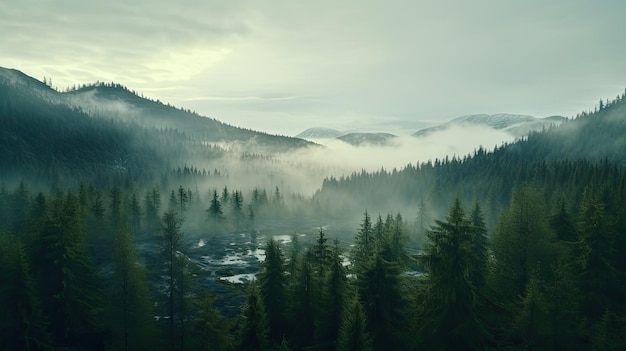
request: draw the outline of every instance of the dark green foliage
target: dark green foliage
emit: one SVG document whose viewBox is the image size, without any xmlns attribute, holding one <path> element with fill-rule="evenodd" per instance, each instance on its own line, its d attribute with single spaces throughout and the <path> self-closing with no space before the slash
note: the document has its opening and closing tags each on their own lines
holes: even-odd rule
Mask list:
<svg viewBox="0 0 626 351">
<path fill-rule="evenodd" d="M 473 280 L 478 276 L 475 270 L 477 264 L 484 265 L 476 252 L 475 239 L 478 230 L 466 216 L 457 197 L 445 221 L 436 220 L 435 225 L 427 233 L 429 241 L 426 246 L 422 260 L 427 273 L 425 299 L 421 319 L 424 323 L 421 327 L 421 335 L 426 346 L 442 350 L 479 349 L 484 347 L 488 338 L 488 334 L 480 315 L 480 305 L 484 302 Z"/>
<path fill-rule="evenodd" d="M 177 343 L 175 339 L 175 325 L 177 321 L 184 317 L 181 301 L 185 294 L 181 290 L 184 286 L 181 273 L 184 269 L 183 265 L 184 261 L 178 256 L 183 247 L 183 234 L 181 230 L 181 221 L 175 210 L 170 210 L 164 213 L 162 221 L 161 252 L 165 270 L 165 277 L 166 297 L 165 304 L 167 308 L 168 324 L 168 339 L 171 350 L 178 344 L 178 348 L 182 348 L 182 343 Z M 183 325 L 181 323 L 179 333 L 182 336 Z"/>
<path fill-rule="evenodd" d="M 319 299 L 317 311 L 316 340 L 323 345 L 328 345 L 330 349 L 337 345 L 341 323 L 344 318 L 344 314 L 347 307 L 349 289 L 346 268 L 343 266 L 337 240 L 329 253 L 329 269 L 328 273 L 324 278 L 324 288 Z"/>
<path fill-rule="evenodd" d="M 249 287 L 246 300 L 242 314 L 242 324 L 237 339 L 237 350 L 242 351 L 262 351 L 268 349 L 269 328 L 266 314 L 257 284 L 253 282 Z"/>
<path fill-rule="evenodd" d="M 360 229 L 355 238 L 355 243 L 354 250 L 352 255 L 354 271 L 358 276 L 364 272 L 374 250 L 375 246 L 375 241 L 370 216 L 366 210 Z"/>
<path fill-rule="evenodd" d="M 549 346 L 548 337 L 550 334 L 550 329 L 549 307 L 544 293 L 541 289 L 542 283 L 533 273 L 529 279 L 526 290 L 521 301 L 521 305 L 515 319 L 514 326 L 515 334 L 519 337 L 524 348 L 528 350 L 545 349 Z"/>
<path fill-rule="evenodd" d="M 69 192 L 65 197 L 60 196 L 54 199 L 50 216 L 47 220 L 38 242 L 34 245 L 33 252 L 34 261 L 33 266 L 33 271 L 37 286 L 41 293 L 45 313 L 52 322 L 50 328 L 53 341 L 60 344 L 77 345 L 91 344 L 96 345 L 101 342 L 98 332 L 99 327 L 98 316 L 102 302 L 102 298 L 98 282 L 99 278 L 92 265 L 85 244 L 85 237 L 81 221 L 77 198 Z"/>
<path fill-rule="evenodd" d="M 144 270 L 137 262 L 138 256 L 133 243 L 133 236 L 126 224 L 122 223 L 116 228 L 113 246 L 113 256 L 114 272 L 109 287 L 109 293 L 110 299 L 107 311 L 107 320 L 111 335 L 109 344 L 112 349 L 123 350 L 129 350 L 146 349 L 154 346 L 154 326 L 152 325 L 153 315 L 152 305 Z"/>
<path fill-rule="evenodd" d="M 394 218 L 388 215 L 388 224 L 386 223 L 385 233 L 383 236 L 383 241 L 381 245 L 381 253 L 384 259 L 390 262 L 395 262 L 402 268 L 406 266 L 409 262 L 409 256 L 407 252 L 407 240 L 406 229 L 400 214 L 399 214 Z"/>
<path fill-rule="evenodd" d="M 619 276 L 612 258 L 614 254 L 615 233 L 611 219 L 606 215 L 605 207 L 588 189 L 583 196 L 578 223 L 579 245 L 577 252 L 578 272 L 578 288 L 581 294 L 580 309 L 584 317 L 592 324 L 598 321 L 607 310 L 619 310 L 620 306 L 614 304 L 617 303 L 622 304 L 616 299 L 619 297 L 617 287 Z"/>
<path fill-rule="evenodd" d="M 338 351 L 366 351 L 375 350 L 372 346 L 370 338 L 367 332 L 366 323 L 367 323 L 363 308 L 359 302 L 358 299 L 354 298 L 343 317 L 339 331 L 339 336 L 337 348 Z"/>
<path fill-rule="evenodd" d="M 213 195 L 209 207 L 206 211 L 210 220 L 213 222 L 213 228 L 215 234 L 217 231 L 217 227 L 219 222 L 223 217 L 223 213 L 222 206 L 217 193 L 217 190 L 213 190 Z"/>
<path fill-rule="evenodd" d="M 290 308 L 288 312 L 289 329 L 291 336 L 292 344 L 299 348 L 307 346 L 311 343 L 315 330 L 316 310 L 318 291 L 321 285 L 315 284 L 313 268 L 310 263 L 304 259 L 299 259 L 296 268 L 295 274 L 289 279 L 291 283 L 289 289 Z"/>
<path fill-rule="evenodd" d="M 233 341 L 230 335 L 230 326 L 227 320 L 224 319 L 214 305 L 215 301 L 215 297 L 208 294 L 203 294 L 196 303 L 196 309 L 197 313 L 194 319 L 192 327 L 192 346 L 190 349 L 196 350 L 217 351 L 231 350 Z"/>
<path fill-rule="evenodd" d="M 281 250 L 278 244 L 274 240 L 269 240 L 265 248 L 266 256 L 263 269 L 259 277 L 259 285 L 260 294 L 268 319 L 269 339 L 270 343 L 277 345 L 280 343 L 285 333 L 286 323 L 285 317 L 286 279 L 284 273 L 284 262 Z"/>
<path fill-rule="evenodd" d="M 0 272 L 0 304 L 4 306 L 0 316 L 0 343 L 4 348 L 12 350 L 46 350 L 51 349 L 51 339 L 48 330 L 49 324 L 44 315 L 32 275 L 29 259 L 20 241 L 11 243 L 5 235 L 0 234 L 0 263 L 4 269 Z"/>
<path fill-rule="evenodd" d="M 474 256 L 474 261 L 470 268 L 470 279 L 475 288 L 480 291 L 485 287 L 488 270 L 489 241 L 487 235 L 487 230 L 483 212 L 477 199 L 476 199 L 469 217 L 472 226 L 471 249 Z"/>
<path fill-rule="evenodd" d="M 523 186 L 514 190 L 510 206 L 503 213 L 500 218 L 493 237 L 493 250 L 496 267 L 493 277 L 494 288 L 499 296 L 506 301 L 513 301 L 519 296 L 523 296 L 532 270 L 538 268 L 538 279 L 549 279 L 550 275 L 549 267 L 556 258 L 553 243 L 553 235 L 548 226 L 546 211 L 543 206 L 544 200 L 539 192 L 533 187 Z"/>
<path fill-rule="evenodd" d="M 234 220 L 235 229 L 239 231 L 243 217 L 243 194 L 239 191 L 235 191 L 232 196 L 232 216 Z"/>
<path fill-rule="evenodd" d="M 567 211 L 565 203 L 562 199 L 558 205 L 555 212 L 549 219 L 549 223 L 551 230 L 555 233 L 558 240 L 569 242 L 573 242 L 577 241 L 577 235 L 575 226 L 573 221 Z"/>
<path fill-rule="evenodd" d="M 358 281 L 359 289 L 359 298 L 364 310 L 368 333 L 372 339 L 372 345 L 375 350 L 385 349 L 402 350 L 407 347 L 405 339 L 407 328 L 403 308 L 405 302 L 400 289 L 400 279 L 397 264 L 385 261 L 379 252 L 375 252 L 371 260 Z"/>
</svg>

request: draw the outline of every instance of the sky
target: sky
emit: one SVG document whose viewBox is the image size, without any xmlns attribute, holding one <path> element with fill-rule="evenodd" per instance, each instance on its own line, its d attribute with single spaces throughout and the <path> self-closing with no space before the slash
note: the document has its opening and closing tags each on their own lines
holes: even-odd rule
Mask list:
<svg viewBox="0 0 626 351">
<path fill-rule="evenodd" d="M 613 98 L 626 88 L 626 19 L 626 0 L 477 0 L 405 1 L 349 0 L 335 1 L 225 0 L 137 1 L 27 0 L 0 0 L 0 66 L 19 70 L 41 80 L 45 77 L 60 89 L 77 84 L 100 81 L 120 83 L 147 96 L 235 125 L 281 135 L 295 135 L 309 127 L 327 127 L 347 131 L 376 131 L 407 135 L 423 127 L 468 114 L 517 113 L 544 117 L 552 115 L 571 116 L 594 107 L 600 99 Z"/>
</svg>

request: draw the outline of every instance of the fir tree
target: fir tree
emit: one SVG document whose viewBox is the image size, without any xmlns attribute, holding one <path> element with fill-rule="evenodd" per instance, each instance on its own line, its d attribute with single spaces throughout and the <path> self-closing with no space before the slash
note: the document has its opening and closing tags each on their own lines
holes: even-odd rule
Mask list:
<svg viewBox="0 0 626 351">
<path fill-rule="evenodd" d="M 280 247 L 274 240 L 270 240 L 265 247 L 266 254 L 263 271 L 259 274 L 260 293 L 266 313 L 268 317 L 269 341 L 275 345 L 279 344 L 284 334 L 286 325 L 285 322 L 285 295 L 286 282 L 283 265 L 284 263 Z"/>
<path fill-rule="evenodd" d="M 242 351 L 262 351 L 267 350 L 268 346 L 269 329 L 268 325 L 267 318 L 258 287 L 256 283 L 252 282 L 248 289 L 246 300 L 242 314 L 242 325 L 237 338 L 238 341 L 237 350 Z"/>
<path fill-rule="evenodd" d="M 214 232 L 215 234 L 217 231 L 217 227 L 218 223 L 223 217 L 223 213 L 221 204 L 219 200 L 218 195 L 216 190 L 214 190 L 210 205 L 208 209 L 206 210 L 209 217 L 213 222 Z"/>
<path fill-rule="evenodd" d="M 425 300 L 421 319 L 428 322 L 422 326 L 421 334 L 426 346 L 442 350 L 479 349 L 485 346 L 487 331 L 480 318 L 478 307 L 479 300 L 475 286 L 471 280 L 470 269 L 477 261 L 473 248 L 473 238 L 476 230 L 466 216 L 457 197 L 445 221 L 436 220 L 435 225 L 427 233 L 429 241 L 424 251 L 422 259 L 427 275 Z"/>
</svg>

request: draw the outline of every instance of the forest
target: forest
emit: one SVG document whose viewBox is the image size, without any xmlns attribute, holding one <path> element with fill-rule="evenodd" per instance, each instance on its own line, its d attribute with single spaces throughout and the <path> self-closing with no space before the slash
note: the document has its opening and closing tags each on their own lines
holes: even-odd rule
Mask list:
<svg viewBox="0 0 626 351">
<path fill-rule="evenodd" d="M 193 113 L 146 100 L 118 85 L 99 84 L 58 92 L 0 81 L 0 275 L 0 349 L 15 350 L 626 350 L 626 259 L 622 253 L 626 250 L 626 100 L 624 93 L 561 125 L 491 149 L 477 148 L 473 153 L 409 164 L 401 169 L 355 172 L 348 175 L 327 175 L 315 193 L 306 197 L 280 173 L 297 166 L 281 158 L 285 149 L 320 147 L 286 137 L 264 135 L 223 125 L 218 127 L 239 145 L 220 144 L 210 134 L 214 119 L 208 124 Z M 78 105 L 72 94 L 95 88 L 104 100 L 143 105 L 137 118 L 103 109 Z M 192 120 L 195 127 L 176 128 Z M 166 119 L 170 110 L 176 110 L 176 118 Z"/>
<path fill-rule="evenodd" d="M 0 192 L 2 280 L 1 344 L 10 349 L 51 349 L 70 346 L 78 349 L 251 350 L 291 350 L 548 349 L 624 349 L 625 260 L 621 252 L 626 249 L 623 233 L 626 228 L 626 175 L 621 171 L 590 168 L 592 181 L 576 197 L 576 202 L 558 195 L 554 200 L 538 182 L 515 185 L 510 202 L 504 207 L 492 229 L 488 228 L 484 209 L 478 200 L 464 205 L 458 198 L 451 203 L 448 213 L 424 229 L 398 214 L 372 216 L 366 211 L 360 223 L 355 223 L 352 246 L 333 239 L 321 229 L 307 242 L 282 246 L 271 238 L 261 244 L 266 254 L 256 278 L 244 287 L 232 285 L 244 297 L 238 314 L 227 317 L 215 302 L 221 298 L 202 286 L 207 274 L 190 254 L 192 227 L 184 222 L 195 211 L 205 211 L 205 225 L 213 234 L 245 231 L 254 242 L 255 211 L 262 218 L 280 216 L 278 198 L 252 201 L 244 215 L 240 191 L 209 195 L 206 202 L 197 200 L 182 187 L 172 192 L 166 207 L 156 189 L 142 196 L 115 188 L 102 193 L 89 186 L 32 194 L 26 184 Z M 138 244 L 151 243 L 159 249 L 151 255 L 138 249 Z"/>
</svg>

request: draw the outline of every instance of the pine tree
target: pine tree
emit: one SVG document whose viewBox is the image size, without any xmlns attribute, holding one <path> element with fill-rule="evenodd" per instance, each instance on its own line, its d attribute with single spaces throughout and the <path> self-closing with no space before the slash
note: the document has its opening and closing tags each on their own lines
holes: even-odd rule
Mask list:
<svg viewBox="0 0 626 351">
<path fill-rule="evenodd" d="M 427 273 L 426 294 L 421 319 L 428 322 L 421 327 L 421 336 L 428 347 L 444 350 L 477 349 L 484 347 L 487 337 L 487 333 L 479 314 L 478 307 L 479 300 L 475 285 L 471 280 L 470 269 L 477 261 L 473 248 L 473 238 L 476 230 L 466 216 L 457 197 L 445 221 L 436 220 L 435 225 L 426 233 L 429 240 L 421 259 Z"/>
<path fill-rule="evenodd" d="M 341 326 L 339 330 L 339 334 L 337 350 L 340 351 L 370 351 L 375 349 L 372 346 L 371 341 L 366 329 L 366 317 L 362 307 L 357 298 L 354 298 L 349 309 L 347 311 L 342 319 Z"/>
<path fill-rule="evenodd" d="M 406 243 L 407 239 L 406 234 L 406 229 L 402 220 L 402 216 L 399 213 L 394 219 L 391 215 L 387 218 L 391 218 L 387 231 L 386 238 L 386 242 L 383 243 L 382 254 L 385 260 L 396 263 L 400 267 L 405 266 L 409 261 L 409 256 L 406 247 Z"/>
<path fill-rule="evenodd" d="M 515 328 L 524 345 L 525 350 L 541 350 L 548 349 L 547 338 L 550 333 L 549 328 L 548 304 L 544 294 L 540 287 L 542 285 L 538 278 L 533 274 L 529 280 L 526 291 L 521 302 L 521 307 L 516 317 Z"/>
<path fill-rule="evenodd" d="M 69 193 L 63 199 L 60 195 L 54 199 L 51 215 L 47 222 L 41 235 L 41 239 L 34 248 L 33 257 L 33 270 L 37 285 L 41 292 L 44 311 L 52 323 L 50 329 L 53 340 L 58 344 L 79 346 L 87 344 L 98 345 L 101 341 L 98 331 L 100 327 L 97 312 L 100 311 L 102 302 L 101 289 L 98 283 L 99 277 L 89 259 L 86 247 L 78 200 L 73 194 Z"/>
<path fill-rule="evenodd" d="M 309 345 L 312 339 L 315 329 L 315 300 L 316 295 L 313 270 L 310 263 L 304 259 L 299 259 L 297 265 L 296 274 L 290 278 L 291 283 L 290 288 L 290 293 L 289 324 L 293 332 L 291 333 L 294 344 L 298 348 L 302 348 Z"/>
<path fill-rule="evenodd" d="M 318 237 L 312 251 L 312 255 L 314 266 L 317 276 L 318 284 L 322 284 L 324 279 L 327 267 L 329 263 L 330 255 L 330 251 L 327 244 L 326 245 L 327 239 L 324 232 L 321 226 L 318 233 Z"/>
<path fill-rule="evenodd" d="M 214 190 L 212 199 L 209 208 L 206 210 L 209 217 L 213 222 L 214 233 L 217 233 L 217 227 L 218 223 L 223 217 L 223 213 L 221 204 L 219 200 L 218 195 L 216 190 Z"/>
<path fill-rule="evenodd" d="M 180 311 L 182 306 L 178 306 L 177 293 L 180 282 L 178 273 L 181 269 L 180 265 L 182 261 L 177 257 L 183 246 L 183 234 L 181 230 L 181 221 L 174 210 L 171 209 L 164 213 L 162 221 L 161 252 L 166 271 L 165 274 L 166 294 L 167 301 L 166 301 L 169 330 L 169 339 L 170 349 L 174 349 L 175 341 L 175 332 L 174 330 L 175 322 L 179 317 Z"/>
<path fill-rule="evenodd" d="M 221 199 L 221 203 L 225 205 L 225 206 L 229 203 L 230 199 L 230 195 L 227 186 L 224 186 L 222 193 Z"/>
<path fill-rule="evenodd" d="M 235 222 L 235 229 L 238 230 L 240 229 L 241 221 L 243 217 L 243 212 L 242 208 L 243 204 L 243 197 L 240 191 L 236 191 L 233 193 L 232 200 L 232 208 L 233 218 Z"/>
<path fill-rule="evenodd" d="M 258 287 L 256 283 L 252 282 L 248 289 L 246 300 L 242 314 L 243 323 L 238 336 L 238 344 L 236 349 L 240 351 L 262 351 L 267 350 L 268 346 L 269 327 L 268 326 L 267 318 Z"/>
<path fill-rule="evenodd" d="M 181 184 L 177 190 L 177 200 L 179 211 L 181 218 L 183 218 L 186 209 L 188 204 L 191 200 L 191 195 L 190 197 L 191 192 L 187 192 L 183 187 Z"/>
<path fill-rule="evenodd" d="M 556 235 L 557 239 L 562 241 L 569 242 L 573 242 L 577 241 L 577 237 L 576 230 L 575 226 L 566 208 L 564 200 L 560 200 L 557 208 L 553 215 L 549 219 L 549 225 L 552 230 Z"/>
<path fill-rule="evenodd" d="M 131 228 L 135 233 L 139 233 L 141 229 L 141 207 L 139 199 L 134 191 L 128 199 L 128 206 L 127 204 L 128 211 L 128 215 L 130 222 Z"/>
<path fill-rule="evenodd" d="M 3 268 L 0 272 L 0 280 L 2 284 L 0 288 L 0 304 L 4 307 L 0 315 L 0 342 L 4 348 L 14 350 L 44 350 L 51 349 L 51 341 L 48 329 L 49 324 L 44 315 L 31 272 L 31 266 L 27 255 L 20 241 L 10 242 L 0 234 L 0 263 Z"/>
<path fill-rule="evenodd" d="M 615 285 L 619 282 L 619 275 L 612 261 L 615 237 L 615 233 L 606 214 L 604 205 L 587 189 L 583 195 L 578 224 L 579 241 L 578 246 L 578 288 L 581 294 L 580 310 L 589 323 L 593 324 L 601 318 L 606 309 L 615 310 L 619 308 L 622 302 L 616 298 L 618 292 Z"/>
<path fill-rule="evenodd" d="M 109 310 L 108 324 L 113 337 L 112 345 L 118 349 L 125 350 L 147 349 L 151 347 L 154 336 L 151 326 L 153 316 L 145 273 L 142 267 L 137 263 L 138 255 L 134 247 L 132 233 L 125 223 L 120 223 L 115 232 L 113 250 L 114 273 L 110 286 L 110 294 L 111 298 Z"/>
<path fill-rule="evenodd" d="M 488 243 L 487 230 L 483 212 L 477 199 L 476 199 L 470 215 L 471 224 L 473 227 L 473 231 L 471 239 L 471 247 L 475 261 L 470 267 L 470 279 L 478 291 L 480 291 L 485 287 L 486 283 L 488 256 Z"/>
<path fill-rule="evenodd" d="M 543 201 L 539 192 L 532 187 L 524 186 L 514 190 L 510 205 L 502 214 L 495 229 L 492 247 L 496 266 L 491 277 L 493 288 L 499 296 L 500 301 L 506 304 L 513 303 L 526 292 L 526 286 L 532 270 L 539 266 L 538 278 L 544 280 L 550 280 L 550 266 L 556 257 L 552 243 L 553 235 L 548 226 L 545 210 L 542 205 Z"/>
<path fill-rule="evenodd" d="M 336 346 L 338 341 L 341 322 L 344 316 L 344 311 L 347 307 L 348 291 L 348 281 L 346 275 L 347 273 L 340 256 L 340 250 L 336 239 L 335 244 L 329 255 L 329 269 L 324 286 L 326 287 L 322 292 L 318 312 L 318 322 L 316 326 L 316 340 L 323 345 L 327 345 Z"/>
<path fill-rule="evenodd" d="M 206 293 L 201 296 L 197 302 L 196 314 L 193 323 L 193 332 L 195 337 L 193 339 L 193 350 L 219 351 L 224 350 L 230 350 L 232 345 L 231 337 L 229 334 L 229 324 L 214 305 L 216 296 Z"/>
<path fill-rule="evenodd" d="M 400 290 L 400 279 L 397 264 L 385 261 L 377 249 L 373 257 L 357 281 L 360 301 L 363 306 L 367 323 L 367 330 L 372 339 L 372 345 L 375 350 L 387 349 L 402 350 L 406 348 L 406 343 L 403 339 L 406 334 L 405 316 L 403 311 L 404 303 L 403 295 Z"/>
<path fill-rule="evenodd" d="M 361 227 L 356 236 L 353 253 L 353 260 L 352 264 L 354 268 L 354 271 L 357 275 L 362 274 L 369 262 L 374 251 L 375 243 L 370 217 L 367 211 L 365 211 L 363 220 Z"/>
<path fill-rule="evenodd" d="M 268 317 L 269 337 L 269 341 L 275 345 L 279 344 L 285 331 L 285 303 L 286 299 L 285 286 L 286 282 L 283 267 L 284 262 L 279 245 L 274 240 L 270 240 L 265 247 L 266 255 L 263 271 L 259 274 L 260 293 L 266 313 Z"/>
</svg>

